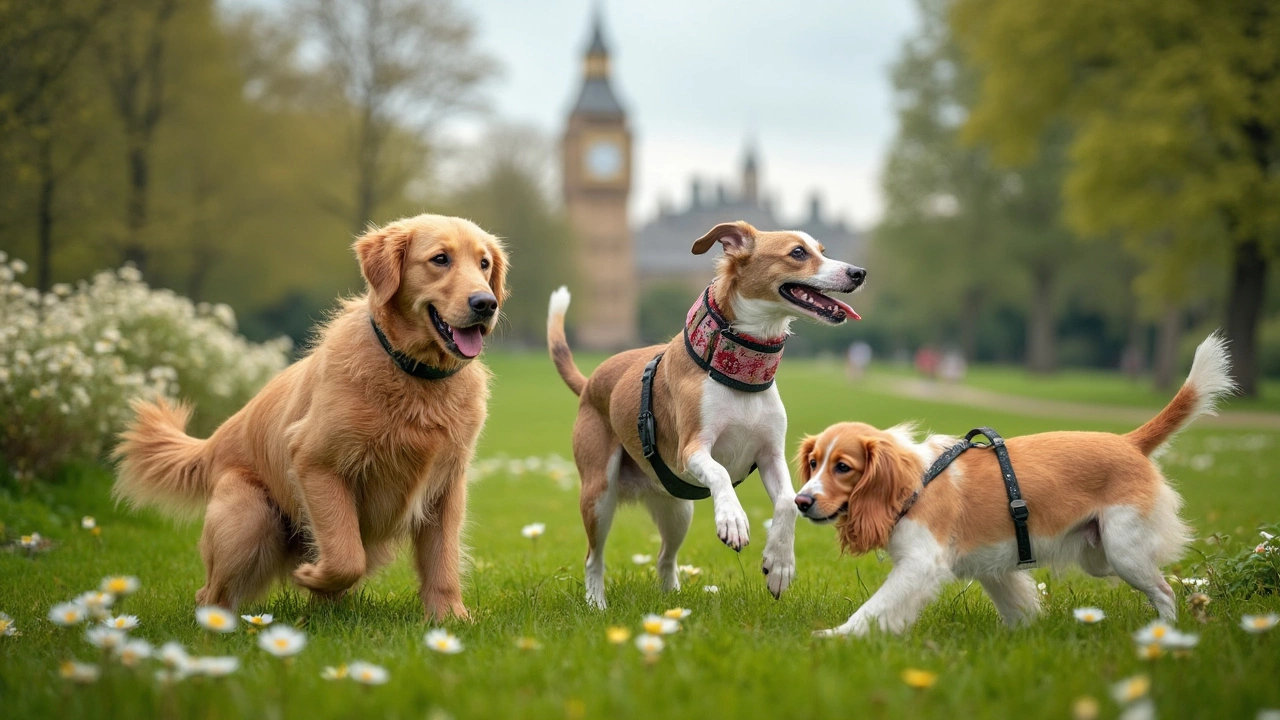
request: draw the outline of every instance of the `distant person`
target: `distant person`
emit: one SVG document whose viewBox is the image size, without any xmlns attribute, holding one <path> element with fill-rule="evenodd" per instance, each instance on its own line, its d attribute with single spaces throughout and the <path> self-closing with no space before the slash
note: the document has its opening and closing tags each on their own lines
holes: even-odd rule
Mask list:
<svg viewBox="0 0 1280 720">
<path fill-rule="evenodd" d="M 915 366 L 918 373 L 928 379 L 936 379 L 938 371 L 938 367 L 940 359 L 938 351 L 931 346 L 926 345 L 921 347 L 917 352 L 915 356 Z"/>
<path fill-rule="evenodd" d="M 962 354 L 959 352 L 952 350 L 945 353 L 940 362 L 938 372 L 942 380 L 949 383 L 957 383 L 962 381 L 967 371 L 967 364 Z"/>
<path fill-rule="evenodd" d="M 873 349 L 867 342 L 859 341 L 850 345 L 847 354 L 847 374 L 850 380 L 856 380 L 861 378 L 865 375 L 873 356 Z"/>
</svg>

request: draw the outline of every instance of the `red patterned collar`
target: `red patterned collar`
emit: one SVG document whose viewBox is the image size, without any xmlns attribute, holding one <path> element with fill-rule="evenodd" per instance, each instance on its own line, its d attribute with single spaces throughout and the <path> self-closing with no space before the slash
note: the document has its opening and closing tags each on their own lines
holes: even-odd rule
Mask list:
<svg viewBox="0 0 1280 720">
<path fill-rule="evenodd" d="M 709 285 L 688 312 L 684 333 L 685 346 L 691 358 L 716 381 L 731 388 L 748 392 L 761 392 L 772 386 L 786 340 L 785 336 L 772 340 L 763 340 L 734 332 L 716 306 Z"/>
</svg>

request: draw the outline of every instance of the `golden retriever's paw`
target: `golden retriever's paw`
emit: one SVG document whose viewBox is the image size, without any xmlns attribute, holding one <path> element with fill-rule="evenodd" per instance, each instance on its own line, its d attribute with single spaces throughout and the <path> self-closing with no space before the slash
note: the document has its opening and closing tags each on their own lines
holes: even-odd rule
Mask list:
<svg viewBox="0 0 1280 720">
<path fill-rule="evenodd" d="M 473 619 L 460 598 L 449 599 L 441 598 L 424 598 L 424 604 L 427 620 L 439 621 L 454 618 L 469 622 Z"/>
<path fill-rule="evenodd" d="M 336 572 L 327 569 L 318 564 L 306 563 L 294 570 L 293 577 L 298 584 L 318 596 L 331 599 L 338 599 L 360 579 L 361 574 L 353 572 Z"/>
</svg>

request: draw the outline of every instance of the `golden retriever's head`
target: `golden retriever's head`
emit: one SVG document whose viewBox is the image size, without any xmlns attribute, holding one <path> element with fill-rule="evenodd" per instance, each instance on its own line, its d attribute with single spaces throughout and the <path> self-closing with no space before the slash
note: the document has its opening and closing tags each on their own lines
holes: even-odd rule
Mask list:
<svg viewBox="0 0 1280 720">
<path fill-rule="evenodd" d="M 859 316 L 849 305 L 828 296 L 823 292 L 849 293 L 858 289 L 867 277 L 864 269 L 825 257 L 823 246 L 806 233 L 797 231 L 762 232 L 743 221 L 717 225 L 693 244 L 693 254 L 704 254 L 718 241 L 723 247 L 724 255 L 718 266 L 718 282 L 724 282 L 739 315 L 749 312 L 764 319 L 787 319 L 798 316 L 808 317 L 823 323 L 835 325 Z"/>
<path fill-rule="evenodd" d="M 908 429 L 900 428 L 884 431 L 863 423 L 840 423 L 829 427 L 817 436 L 808 436 L 802 441 L 797 457 L 800 473 L 805 483 L 796 496 L 796 504 L 803 516 L 818 524 L 836 523 L 843 549 L 857 555 L 886 544 L 905 502 L 919 488 L 924 470 L 923 462 L 908 445 Z"/>
<path fill-rule="evenodd" d="M 483 337 L 493 329 L 506 296 L 505 280 L 508 260 L 500 241 L 467 219 L 425 214 L 399 220 L 365 234 L 354 245 L 363 275 L 368 284 L 368 303 L 375 317 L 399 351 L 426 359 L 441 357 L 463 362 L 477 356 L 483 348 Z"/>
</svg>

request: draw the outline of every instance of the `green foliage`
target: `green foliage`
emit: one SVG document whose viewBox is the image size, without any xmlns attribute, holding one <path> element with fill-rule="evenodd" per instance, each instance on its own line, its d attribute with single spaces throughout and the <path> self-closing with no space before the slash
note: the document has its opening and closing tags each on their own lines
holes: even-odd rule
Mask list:
<svg viewBox="0 0 1280 720">
<path fill-rule="evenodd" d="M 1217 591 L 1239 597 L 1272 596 L 1280 594 L 1280 538 L 1280 524 L 1259 525 L 1260 542 L 1253 546 L 1247 537 L 1243 543 L 1234 543 L 1229 535 L 1222 534 L 1214 535 L 1212 539 L 1218 549 L 1205 555 L 1198 568 L 1211 582 L 1211 586 Z"/>
</svg>

